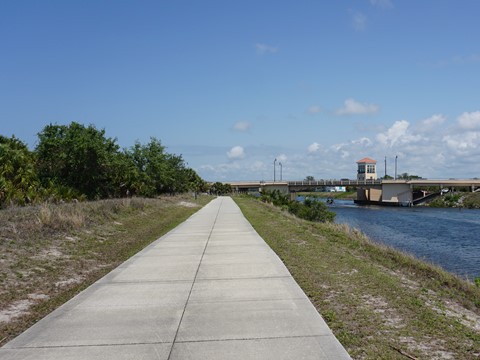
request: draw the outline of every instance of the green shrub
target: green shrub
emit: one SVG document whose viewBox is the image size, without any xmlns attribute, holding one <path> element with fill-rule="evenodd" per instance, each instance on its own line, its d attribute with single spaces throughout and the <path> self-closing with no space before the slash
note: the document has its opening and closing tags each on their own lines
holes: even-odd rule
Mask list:
<svg viewBox="0 0 480 360">
<path fill-rule="evenodd" d="M 322 222 L 332 222 L 334 219 L 336 214 L 328 209 L 328 208 L 323 202 L 306 198 L 303 204 L 295 200 L 289 200 L 288 195 L 282 193 L 278 190 L 273 190 L 275 191 L 262 193 L 261 200 L 264 202 L 268 202 L 274 205 L 288 210 L 292 214 L 300 218 L 311 221 Z"/>
<path fill-rule="evenodd" d="M 476 193 L 470 193 L 467 195 L 465 197 L 463 201 L 463 206 L 467 208 L 480 208 L 480 193 L 478 192 L 474 192 Z"/>
</svg>

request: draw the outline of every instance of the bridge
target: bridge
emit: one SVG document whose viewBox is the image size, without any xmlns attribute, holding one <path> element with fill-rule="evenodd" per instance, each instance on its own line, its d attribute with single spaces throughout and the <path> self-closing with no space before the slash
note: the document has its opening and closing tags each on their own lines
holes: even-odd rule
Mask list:
<svg viewBox="0 0 480 360">
<path fill-rule="evenodd" d="M 395 205 L 402 205 L 409 206 L 414 205 L 431 198 L 433 194 L 437 195 L 441 194 L 442 189 L 453 189 L 461 187 L 467 187 L 471 192 L 480 190 L 480 179 L 426 179 L 404 180 L 359 180 L 339 179 L 341 180 L 329 179 L 331 180 L 297 181 L 251 181 L 229 182 L 234 191 L 239 193 L 246 192 L 257 192 L 278 190 L 284 193 L 291 193 L 315 190 L 319 188 L 341 186 L 348 186 L 357 188 L 357 203 L 364 204 Z M 422 188 L 423 187 L 438 187 L 438 192 L 428 194 L 424 191 L 414 193 L 414 189 Z"/>
</svg>

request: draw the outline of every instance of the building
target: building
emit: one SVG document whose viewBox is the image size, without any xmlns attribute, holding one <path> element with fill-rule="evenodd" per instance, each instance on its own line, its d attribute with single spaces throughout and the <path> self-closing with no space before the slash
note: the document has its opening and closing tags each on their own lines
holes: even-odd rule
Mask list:
<svg viewBox="0 0 480 360">
<path fill-rule="evenodd" d="M 376 165 L 377 161 L 367 157 L 357 161 L 358 166 L 357 175 L 357 180 L 359 181 L 370 180 L 376 180 L 377 178 Z"/>
</svg>

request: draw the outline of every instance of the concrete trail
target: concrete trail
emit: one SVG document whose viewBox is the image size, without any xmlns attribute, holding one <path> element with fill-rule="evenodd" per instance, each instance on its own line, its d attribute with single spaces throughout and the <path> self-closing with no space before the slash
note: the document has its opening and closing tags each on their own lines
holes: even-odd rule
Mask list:
<svg viewBox="0 0 480 360">
<path fill-rule="evenodd" d="M 210 359 L 351 359 L 277 256 L 251 226 L 231 198 L 221 197 L 214 200 L 179 226 L 140 252 L 0 349 L 0 359 L 50 359 Z"/>
</svg>

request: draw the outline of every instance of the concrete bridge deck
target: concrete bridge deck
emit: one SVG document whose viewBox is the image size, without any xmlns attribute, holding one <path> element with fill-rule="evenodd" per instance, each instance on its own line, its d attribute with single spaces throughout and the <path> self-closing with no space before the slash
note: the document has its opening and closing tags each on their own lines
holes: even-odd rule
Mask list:
<svg viewBox="0 0 480 360">
<path fill-rule="evenodd" d="M 350 359 L 348 355 L 280 260 L 250 225 L 231 198 L 223 197 L 216 199 L 169 233 L 152 244 L 0 349 L 0 358 L 5 360 L 32 359 L 40 360 L 53 359 L 324 359 Z"/>
</svg>

